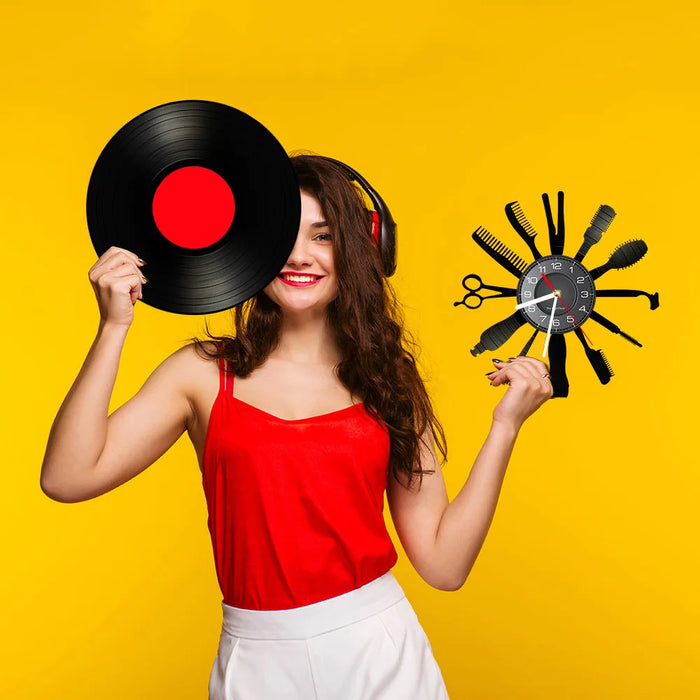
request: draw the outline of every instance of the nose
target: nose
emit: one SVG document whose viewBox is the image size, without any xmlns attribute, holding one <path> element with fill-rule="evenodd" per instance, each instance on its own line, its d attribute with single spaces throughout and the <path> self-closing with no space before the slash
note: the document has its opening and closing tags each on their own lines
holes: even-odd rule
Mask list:
<svg viewBox="0 0 700 700">
<path fill-rule="evenodd" d="M 313 261 L 309 247 L 303 235 L 299 234 L 297 237 L 294 247 L 291 252 L 288 259 L 288 265 L 297 266 L 310 265 Z"/>
</svg>

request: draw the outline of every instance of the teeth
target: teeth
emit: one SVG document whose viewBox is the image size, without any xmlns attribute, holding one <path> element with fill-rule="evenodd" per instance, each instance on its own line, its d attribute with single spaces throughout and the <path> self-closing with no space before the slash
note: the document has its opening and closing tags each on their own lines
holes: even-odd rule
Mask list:
<svg viewBox="0 0 700 700">
<path fill-rule="evenodd" d="M 311 282 L 316 280 L 316 276 L 302 275 L 294 275 L 284 274 L 283 279 L 291 281 L 299 282 L 303 283 L 304 282 Z"/>
</svg>

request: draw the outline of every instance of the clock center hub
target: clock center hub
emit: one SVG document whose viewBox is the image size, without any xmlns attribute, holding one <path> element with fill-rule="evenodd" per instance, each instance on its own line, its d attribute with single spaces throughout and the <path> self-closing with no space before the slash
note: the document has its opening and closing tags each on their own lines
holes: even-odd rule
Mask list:
<svg viewBox="0 0 700 700">
<path fill-rule="evenodd" d="M 587 319 L 592 311 L 596 296 L 594 282 L 589 272 L 577 260 L 561 255 L 553 255 L 544 257 L 535 262 L 522 274 L 516 294 L 519 304 L 527 304 L 520 310 L 531 325 L 546 333 L 552 317 L 551 333 L 565 333 L 573 330 Z M 538 298 L 549 297 L 545 300 L 530 304 L 525 303 Z"/>
</svg>

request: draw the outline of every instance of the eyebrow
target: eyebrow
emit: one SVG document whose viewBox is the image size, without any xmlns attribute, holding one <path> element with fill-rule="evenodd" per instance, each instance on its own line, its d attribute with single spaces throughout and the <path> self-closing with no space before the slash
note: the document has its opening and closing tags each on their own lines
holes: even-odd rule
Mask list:
<svg viewBox="0 0 700 700">
<path fill-rule="evenodd" d="M 312 223 L 311 226 L 313 228 L 321 228 L 328 227 L 327 221 L 323 220 L 321 221 L 317 221 Z"/>
</svg>

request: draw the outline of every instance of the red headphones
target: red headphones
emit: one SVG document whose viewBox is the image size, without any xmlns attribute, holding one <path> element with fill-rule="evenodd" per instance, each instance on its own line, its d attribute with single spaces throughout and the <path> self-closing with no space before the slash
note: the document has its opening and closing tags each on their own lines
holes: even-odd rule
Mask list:
<svg viewBox="0 0 700 700">
<path fill-rule="evenodd" d="M 359 173 L 346 164 L 336 159 L 325 157 L 330 161 L 341 167 L 351 181 L 356 181 L 366 193 L 372 202 L 375 210 L 369 212 L 371 219 L 371 236 L 379 251 L 384 276 L 388 277 L 394 274 L 396 267 L 396 236 L 397 226 L 386 204 L 380 196 Z"/>
</svg>

